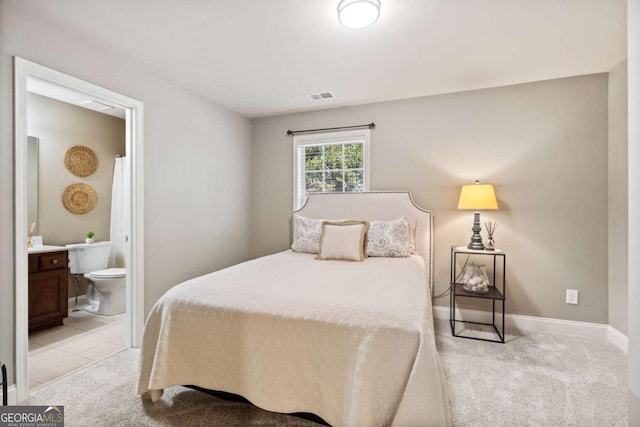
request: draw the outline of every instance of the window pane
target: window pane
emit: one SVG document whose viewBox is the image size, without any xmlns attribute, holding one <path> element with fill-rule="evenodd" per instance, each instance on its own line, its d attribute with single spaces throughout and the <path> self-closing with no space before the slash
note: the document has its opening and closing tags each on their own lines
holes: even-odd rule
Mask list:
<svg viewBox="0 0 640 427">
<path fill-rule="evenodd" d="M 368 158 L 365 158 L 368 146 L 369 130 L 363 130 L 361 134 L 357 132 L 342 132 L 321 134 L 307 138 L 294 137 L 294 209 L 299 209 L 302 205 L 307 193 L 366 191 L 365 183 L 369 181 L 369 176 L 364 174 L 368 169 Z"/>
<path fill-rule="evenodd" d="M 325 192 L 343 192 L 343 177 L 341 169 L 340 171 L 332 171 L 326 172 L 325 177 Z"/>
<path fill-rule="evenodd" d="M 334 170 L 343 168 L 343 145 L 329 145 L 325 147 L 325 165 L 326 169 Z"/>
<path fill-rule="evenodd" d="M 344 146 L 345 160 L 345 168 L 363 168 L 363 144 L 349 144 Z"/>
<path fill-rule="evenodd" d="M 316 192 L 322 192 L 324 187 L 322 181 L 322 172 L 306 172 L 305 175 L 305 188 L 307 193 Z"/>
<path fill-rule="evenodd" d="M 322 165 L 322 146 L 312 146 L 310 147 L 305 147 L 305 157 L 304 162 L 306 171 L 321 171 L 323 166 Z"/>
<path fill-rule="evenodd" d="M 359 169 L 360 170 L 349 170 L 345 171 L 345 176 L 344 191 L 348 192 L 357 191 L 364 191 L 364 187 L 363 170 Z"/>
</svg>

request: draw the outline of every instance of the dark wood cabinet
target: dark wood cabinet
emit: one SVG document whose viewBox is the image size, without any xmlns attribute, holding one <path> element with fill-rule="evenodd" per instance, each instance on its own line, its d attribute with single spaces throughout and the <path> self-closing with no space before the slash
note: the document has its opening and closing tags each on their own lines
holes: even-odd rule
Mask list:
<svg viewBox="0 0 640 427">
<path fill-rule="evenodd" d="M 28 254 L 28 272 L 29 332 L 63 324 L 63 319 L 68 317 L 68 251 L 57 251 L 53 252 L 34 253 Z"/>
</svg>

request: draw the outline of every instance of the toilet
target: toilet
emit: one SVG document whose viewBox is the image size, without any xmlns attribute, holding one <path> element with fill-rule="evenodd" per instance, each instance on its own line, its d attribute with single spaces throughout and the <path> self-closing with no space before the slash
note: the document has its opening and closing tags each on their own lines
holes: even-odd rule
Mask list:
<svg viewBox="0 0 640 427">
<path fill-rule="evenodd" d="M 66 244 L 69 252 L 69 268 L 71 274 L 83 274 L 89 281 L 86 294 L 88 305 L 83 308 L 89 312 L 101 315 L 116 315 L 126 311 L 126 295 L 125 291 L 126 277 L 126 268 L 108 268 L 111 245 L 110 241 L 90 243 Z"/>
</svg>

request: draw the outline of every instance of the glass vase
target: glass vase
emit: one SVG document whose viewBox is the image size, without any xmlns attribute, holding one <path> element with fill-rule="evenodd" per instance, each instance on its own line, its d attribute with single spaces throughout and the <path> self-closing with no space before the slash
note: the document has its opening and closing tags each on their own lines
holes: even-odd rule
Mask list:
<svg viewBox="0 0 640 427">
<path fill-rule="evenodd" d="M 489 235 L 488 240 L 485 246 L 485 250 L 491 251 L 495 250 L 495 242 L 492 236 L 490 236 Z"/>
</svg>

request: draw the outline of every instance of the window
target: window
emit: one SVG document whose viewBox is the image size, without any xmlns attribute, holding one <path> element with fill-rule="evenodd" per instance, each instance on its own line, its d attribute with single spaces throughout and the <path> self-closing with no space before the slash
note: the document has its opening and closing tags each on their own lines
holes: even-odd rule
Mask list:
<svg viewBox="0 0 640 427">
<path fill-rule="evenodd" d="M 294 156 L 294 198 L 294 211 L 300 209 L 304 204 L 308 193 L 319 192 L 342 192 L 369 191 L 369 149 L 370 129 L 358 130 L 294 136 L 293 140 Z"/>
</svg>

